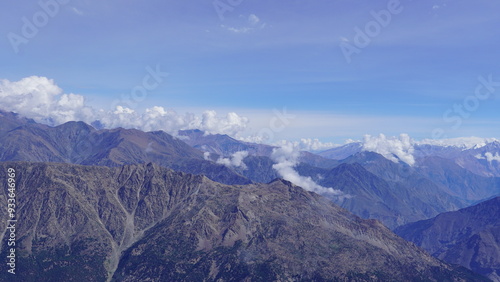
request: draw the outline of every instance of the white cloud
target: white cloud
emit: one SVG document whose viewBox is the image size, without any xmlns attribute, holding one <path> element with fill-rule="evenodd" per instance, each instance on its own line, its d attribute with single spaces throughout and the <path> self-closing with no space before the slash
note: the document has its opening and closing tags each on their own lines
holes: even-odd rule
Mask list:
<svg viewBox="0 0 500 282">
<path fill-rule="evenodd" d="M 259 16 L 258 18 L 255 14 L 251 14 L 248 18 L 249 23 L 252 25 L 257 25 L 260 21 Z"/>
<path fill-rule="evenodd" d="M 446 7 L 448 5 L 445 3 L 441 4 L 443 5 L 438 5 L 436 4 L 431 7 L 433 8 L 431 9 L 436 10 Z"/>
<path fill-rule="evenodd" d="M 494 161 L 500 162 L 500 155 L 497 151 L 494 156 L 491 152 L 486 152 L 483 157 L 481 154 L 476 155 L 475 157 L 478 159 L 485 159 L 490 163 Z"/>
<path fill-rule="evenodd" d="M 153 142 L 149 142 L 145 150 L 146 153 L 150 153 L 155 151 L 154 150 L 152 146 L 153 144 Z"/>
<path fill-rule="evenodd" d="M 341 42 L 344 42 L 347 43 L 351 41 L 347 38 L 345 37 L 341 37 L 339 38 Z"/>
<path fill-rule="evenodd" d="M 253 30 L 253 28 L 247 27 L 236 28 L 234 27 L 227 27 L 223 25 L 220 25 L 224 28 L 225 28 L 229 31 L 236 33 L 246 33 L 252 30 Z"/>
<path fill-rule="evenodd" d="M 237 114 L 233 112 L 228 113 L 225 118 L 218 117 L 216 111 L 206 111 L 202 114 L 202 118 L 200 121 L 196 121 L 193 125 L 193 128 L 196 128 L 205 131 L 206 134 L 213 134 L 222 133 L 234 136 L 239 132 L 245 129 L 249 121 L 246 117 L 241 117 Z"/>
<path fill-rule="evenodd" d="M 360 142 L 359 140 L 347 139 L 346 139 L 344 143 L 344 145 L 350 144 L 353 143 L 360 143 Z"/>
<path fill-rule="evenodd" d="M 246 128 L 249 120 L 233 112 L 221 117 L 214 111 L 204 111 L 201 116 L 190 113 L 180 114 L 174 111 L 166 110 L 162 107 L 156 106 L 147 109 L 141 113 L 119 105 L 112 111 L 100 109 L 96 109 L 86 105 L 84 97 L 76 94 L 64 94 L 61 88 L 56 85 L 53 80 L 44 77 L 32 76 L 13 82 L 6 80 L 0 80 L 0 97 L 1 101 L 0 108 L 6 111 L 13 111 L 38 122 L 53 125 L 58 125 L 70 121 L 83 121 L 89 124 L 97 120 L 106 128 L 134 128 L 146 131 L 162 130 L 176 136 L 178 130 L 191 129 L 199 129 L 212 134 L 226 134 L 235 136 Z"/>
<path fill-rule="evenodd" d="M 135 128 L 147 131 L 161 130 L 176 135 L 178 130 L 193 129 L 199 129 L 205 131 L 206 134 L 226 134 L 234 136 L 247 127 L 248 119 L 233 112 L 228 113 L 225 117 L 221 117 L 214 111 L 206 111 L 201 114 L 201 117 L 191 113 L 179 114 L 172 110 L 166 110 L 162 107 L 157 106 L 147 109 L 142 113 L 138 113 L 130 109 L 119 106 L 113 113 L 101 111 L 99 117 L 101 122 L 105 127 L 110 128 L 122 127 L 127 128 Z"/>
<path fill-rule="evenodd" d="M 246 22 L 239 27 L 234 27 L 223 25 L 220 26 L 225 29 L 234 33 L 245 33 L 253 31 L 258 29 L 262 29 L 266 27 L 266 23 L 261 23 L 261 19 L 257 16 L 255 14 L 251 14 L 246 18 Z M 242 17 L 244 16 L 239 16 Z"/>
<path fill-rule="evenodd" d="M 243 169 L 248 169 L 243 161 L 243 159 L 247 157 L 250 154 L 246 151 L 239 151 L 232 154 L 231 158 L 226 158 L 220 157 L 216 162 L 216 163 L 225 165 L 226 166 L 231 168 L 234 167 L 240 167 Z"/>
<path fill-rule="evenodd" d="M 204 154 L 203 155 L 205 160 L 211 160 L 210 157 L 210 152 L 204 152 Z"/>
<path fill-rule="evenodd" d="M 300 154 L 299 150 L 293 143 L 289 142 L 281 146 L 281 147 L 273 149 L 271 157 L 276 163 L 273 167 L 283 179 L 291 182 L 296 185 L 301 187 L 305 190 L 327 195 L 335 196 L 340 198 L 347 197 L 342 191 L 331 188 L 324 187 L 320 185 L 313 181 L 311 177 L 306 177 L 299 175 L 297 171 L 293 168 L 298 164 L 298 159 Z"/>
<path fill-rule="evenodd" d="M 265 135 L 252 134 L 254 135 L 246 136 L 239 136 L 235 139 L 245 142 L 260 144 L 264 144 L 267 140 Z"/>
<path fill-rule="evenodd" d="M 60 124 L 72 120 L 88 120 L 93 116 L 93 112 L 91 108 L 85 106 L 84 96 L 72 94 L 63 94 L 61 89 L 51 80 L 44 77 L 33 76 L 24 78 L 19 81 L 13 82 L 6 80 L 0 80 L 0 95 L 1 103 L 0 107 L 7 111 L 13 111 L 41 122 Z"/>
<path fill-rule="evenodd" d="M 74 13 L 81 16 L 82 14 L 83 16 L 83 12 L 75 7 L 73 7 L 71 8 Z"/>
<path fill-rule="evenodd" d="M 395 137 L 387 138 L 385 135 L 381 134 L 378 136 L 365 135 L 363 143 L 363 151 L 369 151 L 378 153 L 382 155 L 386 158 L 396 163 L 400 160 L 410 165 L 415 165 L 415 160 L 413 156 L 414 149 L 413 146 L 412 141 L 407 134 L 401 134 L 399 138 Z"/>
<path fill-rule="evenodd" d="M 491 163 L 493 161 L 495 161 L 500 162 L 500 156 L 498 152 L 494 155 L 492 153 L 488 152 L 487 153 L 486 151 L 485 156 L 487 160 L 487 161 Z"/>
<path fill-rule="evenodd" d="M 303 137 L 298 145 L 301 150 L 310 151 L 316 151 L 325 150 L 341 146 L 341 145 L 330 142 L 323 143 L 317 139 L 304 138 Z"/>
</svg>

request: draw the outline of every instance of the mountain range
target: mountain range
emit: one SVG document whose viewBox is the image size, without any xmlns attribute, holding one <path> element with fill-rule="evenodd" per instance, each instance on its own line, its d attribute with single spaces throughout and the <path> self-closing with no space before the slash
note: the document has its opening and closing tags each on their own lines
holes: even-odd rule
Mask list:
<svg viewBox="0 0 500 282">
<path fill-rule="evenodd" d="M 484 168 L 483 173 L 476 173 L 471 167 L 481 168 L 477 166 L 464 166 L 459 160 L 489 152 L 500 152 L 496 149 L 496 141 L 483 146 L 467 147 L 453 146 L 415 145 L 416 164 L 411 166 L 402 161 L 394 162 L 375 152 L 363 151 L 363 145 L 359 142 L 354 142 L 316 154 L 301 152 L 296 169 L 299 174 L 312 179 L 322 186 L 338 189 L 354 197 L 344 198 L 336 203 L 362 217 L 378 219 L 391 228 L 411 222 L 432 217 L 440 213 L 466 207 L 493 196 L 500 194 L 500 178 L 490 173 L 488 168 Z M 207 135 L 198 130 L 182 131 L 180 134 L 190 139 L 183 140 L 194 147 L 209 153 L 228 157 L 239 151 L 246 151 L 250 155 L 244 159 L 245 168 L 232 168 L 237 172 L 255 182 L 267 182 L 279 176 L 272 167 L 276 162 L 270 158 L 274 148 L 268 145 L 254 144 L 237 140 L 226 135 Z M 483 161 L 473 157 L 475 162 Z M 459 159 L 456 154 L 463 154 Z M 345 172 L 352 169 L 351 173 Z"/>
<path fill-rule="evenodd" d="M 5 162 L 0 164 L 1 172 L 13 167 L 17 174 L 19 209 L 17 236 L 17 273 L 14 279 L 6 271 L 6 264 L 1 265 L 0 277 L 9 281 L 153 281 L 372 281 L 487 281 L 463 268 L 443 263 L 397 236 L 376 220 L 364 220 L 337 206 L 327 199 L 282 180 L 276 180 L 268 184 L 254 184 L 243 186 L 230 186 L 214 182 L 203 176 L 187 174 L 160 167 L 154 164 L 128 165 L 120 167 L 82 166 L 63 164 Z M 2 174 L 0 178 L 3 187 L 1 196 L 5 201 L 7 182 L 6 176 Z M 3 237 L 1 255 L 6 257 L 6 237 Z M 6 211 L 1 209 L 2 224 L 6 224 Z"/>
<path fill-rule="evenodd" d="M 82 122 L 70 122 L 54 127 L 43 125 L 8 112 L 0 112 L 0 161 L 58 162 L 87 165 L 117 166 L 152 162 L 178 171 L 205 175 L 212 180 L 226 184 L 266 183 L 282 176 L 273 167 L 277 161 L 271 156 L 277 147 L 240 141 L 225 135 L 210 135 L 198 130 L 181 131 L 177 138 L 161 131 L 145 132 L 133 129 L 96 129 Z M 440 213 L 466 207 L 485 199 L 500 194 L 500 178 L 475 173 L 458 164 L 451 152 L 460 152 L 462 148 L 454 147 L 425 146 L 416 155 L 416 164 L 411 166 L 401 161 L 395 162 L 375 152 L 359 151 L 362 147 L 359 143 L 353 142 L 335 149 L 336 155 L 348 156 L 341 160 L 329 159 L 313 153 L 300 151 L 294 168 L 301 177 L 309 178 L 322 186 L 339 190 L 350 197 L 332 198 L 339 205 L 364 218 L 378 219 L 390 228 L 435 216 Z M 220 160 L 229 160 L 238 152 L 247 153 L 239 165 L 229 165 Z M 491 152 L 494 144 L 472 150 L 482 149 Z M 480 154 L 476 150 L 468 155 Z"/>
<path fill-rule="evenodd" d="M 198 130 L 181 131 L 178 138 L 161 131 L 145 132 L 133 129 L 104 129 L 98 130 L 82 122 L 69 122 L 53 128 L 18 116 L 12 113 L 0 112 L 0 161 L 60 162 L 87 165 L 119 166 L 123 165 L 154 162 L 162 166 L 189 173 L 203 174 L 215 181 L 228 184 L 266 183 L 280 176 L 273 166 L 277 163 L 271 156 L 276 147 L 268 145 L 249 143 L 234 139 L 226 135 L 210 135 Z M 347 157 L 341 160 L 333 160 L 306 151 L 299 152 L 296 169 L 298 173 L 305 177 L 309 177 L 323 186 L 336 188 L 355 197 L 337 203 L 354 212 L 361 208 L 360 197 L 353 187 L 371 187 L 366 177 L 351 180 L 324 177 L 329 174 L 337 174 L 336 169 L 342 164 L 359 164 L 378 179 L 378 189 L 388 190 L 383 193 L 387 198 L 377 196 L 372 193 L 364 194 L 364 201 L 380 202 L 381 205 L 364 208 L 365 212 L 357 214 L 369 218 L 376 218 L 391 228 L 417 220 L 429 218 L 443 212 L 465 207 L 496 195 L 500 194 L 500 185 L 499 178 L 492 176 L 484 176 L 490 172 L 479 174 L 459 164 L 455 155 L 462 151 L 464 155 L 495 154 L 496 142 L 465 150 L 459 147 L 422 145 L 414 154 L 416 158 L 416 165 L 411 166 L 401 161 L 395 162 L 373 152 L 361 151 L 361 144 L 355 142 L 333 149 L 339 154 Z M 229 158 L 236 152 L 246 152 L 247 156 L 242 161 L 241 166 L 224 165 L 220 158 Z M 384 205 L 392 208 L 392 213 L 380 210 Z M 407 209 L 395 201 L 395 197 L 410 207 Z M 478 163 L 483 160 L 473 157 Z M 387 214 L 381 218 L 377 214 Z M 338 185 L 338 180 L 344 184 Z"/>
<path fill-rule="evenodd" d="M 436 157 L 449 160 L 461 167 L 480 176 L 491 177 L 500 177 L 500 140 L 494 140 L 487 142 L 483 140 L 475 140 L 471 138 L 464 138 L 464 141 L 456 140 L 451 140 L 447 143 L 440 144 L 434 140 L 426 140 L 426 142 L 416 142 L 413 145 L 413 156 L 418 164 L 430 157 Z M 363 151 L 363 142 L 352 142 L 347 144 L 323 151 L 317 154 L 327 158 L 338 160 L 342 160 Z"/>
<path fill-rule="evenodd" d="M 230 184 L 247 184 L 252 182 L 223 165 L 205 160 L 202 152 L 193 148 L 182 141 L 162 131 L 150 132 L 143 132 L 138 130 L 120 128 L 109 130 L 98 130 L 82 122 L 70 122 L 54 127 L 36 123 L 31 120 L 19 118 L 15 114 L 2 112 L 0 116 L 1 123 L 5 125 L 0 128 L 0 161 L 60 162 L 87 165 L 117 166 L 132 164 L 154 162 L 166 167 L 197 174 L 203 174 L 215 181 Z"/>
<path fill-rule="evenodd" d="M 486 276 L 495 281 L 500 281 L 500 196 L 473 206 L 452 212 L 443 213 L 434 218 L 405 225 L 395 229 L 397 234 L 423 248 L 436 257 L 448 262 L 461 265 Z"/>
<path fill-rule="evenodd" d="M 202 277 L 224 281 L 234 278 L 256 280 L 378 280 L 385 281 L 393 277 L 403 277 L 407 280 L 423 280 L 478 281 L 483 278 L 436 260 L 401 240 L 390 231 L 408 223 L 431 218 L 441 213 L 458 210 L 500 195 L 500 181 L 496 172 L 499 147 L 495 142 L 470 147 L 426 145 L 415 145 L 415 163 L 411 165 L 398 158 L 364 150 L 362 143 L 354 142 L 317 154 L 304 151 L 293 153 L 291 169 L 300 177 L 323 187 L 339 190 L 343 197 L 327 195 L 319 196 L 278 178 L 287 176 L 275 168 L 281 160 L 274 155 L 281 147 L 246 142 L 224 135 L 210 135 L 198 130 L 182 131 L 175 137 L 162 131 L 144 132 L 133 129 L 97 129 L 82 122 L 70 122 L 54 127 L 43 125 L 15 114 L 0 111 L 0 160 L 5 169 L 9 165 L 20 169 L 24 189 L 20 197 L 27 200 L 20 213 L 27 225 L 20 229 L 21 263 L 34 270 L 23 269 L 23 281 L 31 281 L 43 273 L 46 282 L 58 276 L 70 279 L 77 273 L 89 281 L 135 281 L 154 276 L 161 280 L 195 280 Z M 461 261 L 446 260 L 495 279 L 486 253 L 480 252 L 474 261 L 474 267 Z M 332 256 L 340 264 L 334 267 L 328 261 Z M 301 268 L 300 260 L 307 260 L 308 268 Z M 89 265 L 89 254 L 98 260 Z M 431 251 L 438 259 L 448 259 L 439 254 Z M 240 191 L 249 192 L 242 198 Z M 51 207 L 46 213 L 41 207 Z M 387 268 L 392 262 L 396 269 Z M 368 258 L 377 258 L 380 263 Z"/>
</svg>

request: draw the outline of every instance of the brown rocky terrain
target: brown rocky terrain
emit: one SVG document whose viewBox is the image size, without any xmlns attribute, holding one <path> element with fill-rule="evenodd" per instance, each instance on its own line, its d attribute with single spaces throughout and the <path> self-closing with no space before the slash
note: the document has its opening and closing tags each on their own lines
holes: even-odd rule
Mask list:
<svg viewBox="0 0 500 282">
<path fill-rule="evenodd" d="M 152 164 L 130 165 L 119 167 L 104 167 L 22 162 L 24 163 L 0 163 L 1 202 L 6 203 L 6 172 L 9 167 L 16 169 L 18 212 L 17 239 L 17 273 L 14 279 L 5 270 L 6 264 L 0 264 L 0 279 L 11 281 L 275 281 L 479 281 L 484 279 L 462 268 L 453 267 L 434 258 L 412 244 L 405 241 L 375 220 L 364 220 L 337 206 L 327 199 L 282 180 L 276 180 L 268 184 L 254 184 L 243 186 L 230 186 L 214 182 L 205 177 L 178 172 Z M 5 209 L 0 209 L 1 224 L 5 225 L 7 217 Z M 6 257 L 5 238 L 3 238 L 1 256 Z"/>
</svg>

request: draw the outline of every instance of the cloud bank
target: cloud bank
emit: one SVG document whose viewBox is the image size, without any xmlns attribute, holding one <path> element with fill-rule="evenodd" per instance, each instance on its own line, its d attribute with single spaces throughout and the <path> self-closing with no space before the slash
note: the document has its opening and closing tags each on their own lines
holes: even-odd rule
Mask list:
<svg viewBox="0 0 500 282">
<path fill-rule="evenodd" d="M 209 134 L 226 134 L 234 136 L 246 129 L 249 120 L 233 112 L 221 117 L 214 111 L 204 111 L 200 117 L 191 113 L 179 114 L 175 111 L 167 110 L 162 107 L 157 106 L 147 109 L 143 112 L 137 112 L 129 108 L 118 106 L 113 110 L 97 109 L 87 105 L 83 96 L 71 93 L 66 95 L 52 80 L 45 77 L 31 76 L 18 81 L 0 80 L 0 98 L 2 102 L 0 106 L 2 110 L 15 112 L 38 122 L 55 126 L 70 121 L 81 121 L 91 124 L 97 121 L 105 128 L 134 128 L 146 131 L 162 130 L 171 134 L 177 135 L 178 130 L 193 129 L 200 129 Z"/>
<path fill-rule="evenodd" d="M 179 130 L 194 129 L 204 130 L 206 134 L 226 134 L 241 140 L 258 143 L 264 140 L 255 140 L 250 137 L 244 138 L 240 136 L 248 127 L 249 119 L 232 112 L 221 117 L 216 111 L 206 111 L 199 115 L 191 113 L 181 113 L 158 106 L 151 107 L 140 112 L 119 105 L 113 110 L 98 109 L 88 105 L 82 95 L 71 93 L 64 93 L 62 89 L 56 85 L 54 81 L 45 77 L 31 76 L 18 81 L 0 80 L 0 109 L 7 111 L 13 111 L 38 122 L 54 126 L 70 121 L 83 121 L 96 127 L 111 128 L 134 128 L 145 131 L 151 131 L 162 130 L 176 136 Z M 362 142 L 363 150 L 376 152 L 391 160 L 396 162 L 400 160 L 412 165 L 416 162 L 413 156 L 414 146 L 426 144 L 441 146 L 454 146 L 464 150 L 483 147 L 487 144 L 498 140 L 494 138 L 484 138 L 472 137 L 436 140 L 432 139 L 425 139 L 421 141 L 412 141 L 408 135 L 403 134 L 398 137 L 387 137 L 382 134 L 378 136 L 367 135 Z M 293 143 L 298 150 L 313 151 L 319 151 L 341 146 L 333 143 L 323 143 L 316 139 L 303 138 Z M 282 141 L 274 144 L 280 146 L 287 143 L 287 141 Z M 251 17 L 250 21 L 257 23 L 258 17 Z M 491 159 L 496 159 L 492 154 Z"/>
<path fill-rule="evenodd" d="M 340 198 L 342 197 L 346 197 L 342 191 L 331 188 L 324 187 L 316 183 L 309 177 L 305 177 L 300 175 L 294 168 L 298 163 L 300 151 L 293 143 L 289 142 L 281 146 L 281 147 L 273 149 L 271 157 L 274 162 L 277 162 L 272 167 L 276 170 L 281 177 L 286 180 L 292 182 L 292 183 L 305 189 L 305 190 L 315 192 L 319 194 L 335 196 Z"/>
<path fill-rule="evenodd" d="M 415 165 L 415 160 L 413 156 L 414 151 L 413 142 L 410 137 L 406 134 L 402 134 L 398 137 L 393 137 L 387 138 L 385 135 L 381 134 L 378 136 L 365 135 L 362 150 L 365 151 L 369 151 L 377 153 L 392 161 L 397 163 L 400 160 L 410 165 Z"/>
<path fill-rule="evenodd" d="M 16 112 L 20 114 L 44 123 L 49 123 L 60 124 L 68 121 L 77 120 L 88 120 L 94 114 L 94 110 L 86 106 L 83 96 L 72 94 L 63 94 L 61 89 L 50 79 L 43 77 L 31 76 L 16 82 L 12 82 L 7 80 L 0 80 L 0 98 L 2 102 L 0 106 L 3 110 Z"/>
</svg>

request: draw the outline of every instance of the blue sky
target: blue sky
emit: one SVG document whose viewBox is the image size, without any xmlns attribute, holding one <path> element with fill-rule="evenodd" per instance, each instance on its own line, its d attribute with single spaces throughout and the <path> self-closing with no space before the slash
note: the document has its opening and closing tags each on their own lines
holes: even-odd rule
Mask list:
<svg viewBox="0 0 500 282">
<path fill-rule="evenodd" d="M 235 112 L 251 120 L 244 134 L 251 134 L 268 125 L 273 116 L 273 109 L 285 109 L 296 117 L 277 137 L 286 139 L 317 138 L 326 142 L 342 142 L 345 138 L 361 139 L 363 134 L 397 135 L 405 132 L 417 139 L 432 138 L 436 127 L 444 132 L 437 137 L 477 136 L 498 138 L 500 86 L 488 99 L 472 100 L 480 76 L 500 82 L 500 2 L 492 0 L 465 1 L 451 0 L 396 1 L 340 0 L 320 1 L 224 0 L 216 1 L 111 1 L 61 0 L 58 9 L 27 43 L 19 44 L 17 54 L 11 40 L 12 33 L 23 37 L 23 17 L 33 23 L 33 17 L 43 9 L 37 1 L 6 1 L 0 13 L 0 79 L 15 81 L 34 75 L 52 79 L 64 92 L 83 95 L 90 106 L 109 109 L 120 95 L 128 94 L 147 74 L 146 67 L 159 68 L 170 75 L 142 101 L 136 105 L 136 110 L 142 110 L 156 105 L 182 112 L 200 113 L 205 110 L 215 110 L 219 113 Z M 356 27 L 364 31 L 375 20 L 372 11 L 377 13 L 388 10 L 392 19 L 368 36 L 370 43 L 360 49 L 355 46 Z M 480 102 L 470 105 L 465 118 L 453 110 L 454 104 Z M 347 62 L 340 44 L 348 44 L 359 49 Z M 213 3 L 231 8 L 220 16 Z M 396 5 L 399 13 L 391 13 L 387 5 Z"/>
</svg>

